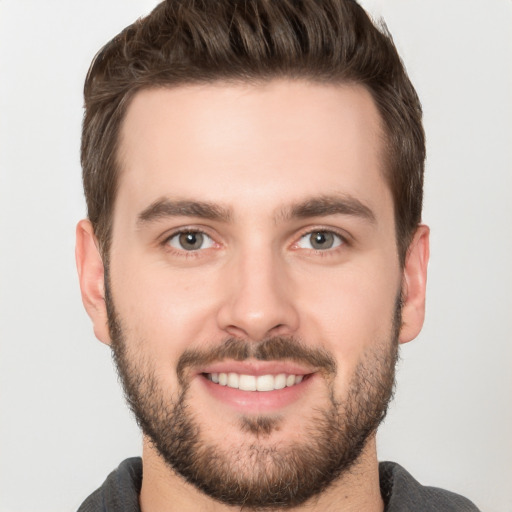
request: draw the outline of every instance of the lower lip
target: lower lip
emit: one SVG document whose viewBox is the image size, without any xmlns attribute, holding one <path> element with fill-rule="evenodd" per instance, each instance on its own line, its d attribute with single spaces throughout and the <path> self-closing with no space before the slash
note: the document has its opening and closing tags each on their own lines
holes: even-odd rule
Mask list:
<svg viewBox="0 0 512 512">
<path fill-rule="evenodd" d="M 246 391 L 217 384 L 213 382 L 203 375 L 200 375 L 199 378 L 206 391 L 217 400 L 243 412 L 256 414 L 261 413 L 275 412 L 299 400 L 311 385 L 314 375 L 308 375 L 303 381 L 298 384 L 278 390 L 268 391 Z"/>
</svg>

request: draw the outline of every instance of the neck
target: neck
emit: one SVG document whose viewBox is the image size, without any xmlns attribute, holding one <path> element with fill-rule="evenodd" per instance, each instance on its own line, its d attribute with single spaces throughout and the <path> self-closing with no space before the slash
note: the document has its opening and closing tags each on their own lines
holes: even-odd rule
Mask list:
<svg viewBox="0 0 512 512">
<path fill-rule="evenodd" d="M 238 512 L 241 508 L 225 505 L 209 497 L 187 482 L 168 467 L 149 440 L 144 439 L 143 454 L 143 479 L 140 497 L 140 504 L 142 512 L 195 512 L 199 510 L 206 512 Z M 358 511 L 381 512 L 385 509 L 380 492 L 378 464 L 376 449 L 375 437 L 371 437 L 361 455 L 348 472 L 340 477 L 326 490 L 303 505 L 292 509 L 287 511 L 305 512 Z"/>
</svg>

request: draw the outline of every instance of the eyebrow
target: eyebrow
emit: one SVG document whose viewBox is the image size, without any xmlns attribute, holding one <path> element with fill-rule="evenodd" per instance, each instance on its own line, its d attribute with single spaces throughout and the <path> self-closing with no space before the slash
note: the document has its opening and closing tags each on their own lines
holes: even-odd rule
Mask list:
<svg viewBox="0 0 512 512">
<path fill-rule="evenodd" d="M 162 198 L 155 201 L 140 213 L 137 220 L 137 224 L 144 224 L 168 217 L 197 217 L 203 219 L 227 222 L 231 219 L 231 214 L 230 210 L 209 202 L 202 201 L 182 200 L 173 200 L 166 198 Z"/>
<path fill-rule="evenodd" d="M 374 224 L 377 219 L 370 208 L 354 197 L 345 195 L 324 195 L 322 196 L 309 198 L 303 201 L 282 208 L 276 215 L 276 222 L 294 219 L 302 219 L 314 217 L 323 217 L 333 215 L 347 215 L 362 218 Z M 168 198 L 160 198 L 147 207 L 138 215 L 137 224 L 141 225 L 153 222 L 168 217 L 192 217 L 223 222 L 229 222 L 232 218 L 231 210 L 211 202 L 191 200 L 172 200 Z"/>
<path fill-rule="evenodd" d="M 300 219 L 315 217 L 323 217 L 333 215 L 345 215 L 359 217 L 372 223 L 376 223 L 376 218 L 374 212 L 367 206 L 359 200 L 351 196 L 345 195 L 323 195 L 319 197 L 314 197 L 282 209 L 279 213 L 278 218 L 284 220 L 293 218 Z"/>
</svg>

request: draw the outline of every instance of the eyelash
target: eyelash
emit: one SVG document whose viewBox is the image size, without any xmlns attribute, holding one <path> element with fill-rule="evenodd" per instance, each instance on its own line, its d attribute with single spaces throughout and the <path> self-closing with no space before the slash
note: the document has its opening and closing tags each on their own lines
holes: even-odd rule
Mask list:
<svg viewBox="0 0 512 512">
<path fill-rule="evenodd" d="M 340 239 L 341 243 L 337 247 L 322 250 L 318 249 L 305 249 L 317 256 L 324 257 L 329 256 L 347 246 L 351 245 L 347 236 L 343 234 L 338 230 L 331 228 L 317 227 L 315 228 L 308 228 L 301 233 L 291 245 L 292 249 L 299 250 L 298 244 L 305 236 L 317 233 L 331 233 Z M 170 241 L 174 238 L 182 234 L 202 234 L 209 238 L 213 241 L 213 245 L 219 245 L 212 236 L 209 235 L 206 230 L 197 228 L 188 228 L 184 227 L 177 230 L 165 237 L 161 244 L 166 250 L 173 253 L 186 258 L 196 257 L 200 257 L 206 249 L 200 249 L 188 251 L 184 249 L 176 249 L 170 245 Z"/>
</svg>

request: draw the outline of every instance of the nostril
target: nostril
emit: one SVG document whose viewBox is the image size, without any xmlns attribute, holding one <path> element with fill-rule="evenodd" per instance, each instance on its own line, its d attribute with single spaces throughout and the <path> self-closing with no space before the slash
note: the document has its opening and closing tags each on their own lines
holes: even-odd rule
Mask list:
<svg viewBox="0 0 512 512">
<path fill-rule="evenodd" d="M 248 333 L 243 329 L 234 325 L 228 325 L 228 326 L 223 329 L 228 333 L 228 334 L 234 338 L 238 338 L 243 339 L 248 338 Z"/>
</svg>

